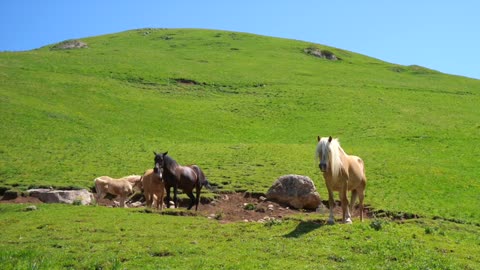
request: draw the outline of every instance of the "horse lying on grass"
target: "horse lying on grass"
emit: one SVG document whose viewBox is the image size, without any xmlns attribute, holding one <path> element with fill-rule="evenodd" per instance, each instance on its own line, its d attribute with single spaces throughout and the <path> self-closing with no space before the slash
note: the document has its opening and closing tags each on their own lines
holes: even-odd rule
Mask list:
<svg viewBox="0 0 480 270">
<path fill-rule="evenodd" d="M 340 196 L 343 215 L 343 223 L 352 224 L 351 215 L 356 199 L 359 198 L 360 220 L 363 221 L 363 207 L 366 184 L 366 179 L 364 165 L 363 161 L 359 156 L 347 155 L 341 147 L 337 139 L 333 139 L 331 136 L 327 138 L 321 138 L 317 136 L 318 142 L 316 149 L 316 159 L 320 161 L 319 166 L 320 170 L 323 174 L 329 197 L 329 204 L 330 214 L 328 223 L 333 225 L 334 221 L 333 209 L 334 207 L 334 191 L 338 191 Z M 349 205 L 347 195 L 347 191 L 351 191 L 351 200 Z"/>
<path fill-rule="evenodd" d="M 132 175 L 130 176 L 126 176 L 119 179 L 112 178 L 108 176 L 102 176 L 95 179 L 94 181 L 96 192 L 96 197 L 97 203 L 100 199 L 104 198 L 107 193 L 118 196 L 120 201 L 120 207 L 125 207 L 125 202 L 128 196 L 133 193 L 133 189 L 138 187 L 138 185 L 142 177 L 138 175 Z"/>
<path fill-rule="evenodd" d="M 148 208 L 152 207 L 156 209 L 163 210 L 163 202 L 165 194 L 165 184 L 163 180 L 161 171 L 157 171 L 153 169 L 150 169 L 145 172 L 140 181 L 139 186 L 143 191 L 145 197 L 146 203 L 146 207 Z"/>
</svg>

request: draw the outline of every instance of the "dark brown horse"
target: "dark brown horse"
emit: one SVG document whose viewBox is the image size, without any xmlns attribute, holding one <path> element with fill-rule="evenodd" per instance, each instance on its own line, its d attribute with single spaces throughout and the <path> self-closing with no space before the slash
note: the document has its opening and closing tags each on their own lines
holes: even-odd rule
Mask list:
<svg viewBox="0 0 480 270">
<path fill-rule="evenodd" d="M 184 192 L 185 192 L 190 199 L 190 203 L 187 209 L 191 209 L 195 204 L 195 210 L 198 210 L 198 206 L 202 187 L 205 186 L 210 189 L 212 189 L 202 170 L 197 165 L 183 166 L 179 165 L 176 161 L 169 156 L 167 152 L 160 154 L 154 152 L 155 156 L 154 160 L 155 164 L 155 171 L 162 171 L 162 176 L 165 182 L 167 208 L 169 207 L 171 198 L 170 195 L 170 189 L 174 187 L 174 202 L 175 208 L 177 208 L 178 200 L 177 195 L 179 187 Z M 193 193 L 194 187 L 196 192 L 196 199 Z"/>
</svg>

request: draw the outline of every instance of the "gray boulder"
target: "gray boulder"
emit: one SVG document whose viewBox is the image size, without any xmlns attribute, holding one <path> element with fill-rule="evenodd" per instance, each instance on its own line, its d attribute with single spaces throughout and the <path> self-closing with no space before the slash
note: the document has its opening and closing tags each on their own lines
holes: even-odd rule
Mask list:
<svg viewBox="0 0 480 270">
<path fill-rule="evenodd" d="M 38 198 L 41 201 L 45 203 L 61 203 L 72 204 L 76 203 L 80 204 L 85 205 L 91 204 L 93 200 L 93 196 L 90 192 L 85 189 L 77 190 L 62 190 L 40 189 L 31 189 L 27 191 L 30 196 Z"/>
<path fill-rule="evenodd" d="M 276 180 L 266 193 L 267 199 L 281 203 L 284 203 L 298 209 L 316 209 L 321 203 L 320 195 L 319 195 L 313 182 L 308 176 L 296 175 L 285 175 Z"/>
</svg>

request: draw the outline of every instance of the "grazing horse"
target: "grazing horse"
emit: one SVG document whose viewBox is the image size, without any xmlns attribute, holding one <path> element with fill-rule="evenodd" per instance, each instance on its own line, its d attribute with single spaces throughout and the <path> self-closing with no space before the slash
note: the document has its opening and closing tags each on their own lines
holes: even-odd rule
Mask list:
<svg viewBox="0 0 480 270">
<path fill-rule="evenodd" d="M 162 180 L 162 175 L 161 171 L 156 172 L 154 169 L 150 169 L 145 172 L 140 181 L 140 188 L 143 189 L 146 202 L 146 207 L 152 207 L 161 210 L 163 209 L 163 201 L 165 193 L 165 184 L 163 178 Z"/>
<path fill-rule="evenodd" d="M 132 175 L 130 176 L 126 176 L 119 179 L 112 178 L 108 176 L 102 176 L 95 179 L 94 181 L 96 192 L 96 198 L 97 202 L 104 197 L 107 193 L 118 196 L 120 200 L 120 207 L 125 207 L 125 202 L 128 196 L 133 193 L 133 188 L 137 186 L 142 176 L 136 175 Z"/>
<path fill-rule="evenodd" d="M 316 159 L 320 161 L 319 168 L 323 175 L 328 192 L 329 198 L 329 204 L 330 214 L 328 224 L 335 224 L 333 212 L 334 204 L 334 191 L 338 191 L 340 196 L 343 215 L 343 223 L 352 224 L 351 215 L 353 208 L 358 195 L 359 200 L 360 220 L 363 221 L 363 206 L 366 184 L 366 179 L 364 165 L 363 161 L 359 156 L 347 155 L 341 147 L 338 140 L 331 137 L 325 138 L 321 138 L 317 136 L 318 142 L 316 149 Z M 351 190 L 351 197 L 350 206 L 348 203 L 347 192 Z"/>
<path fill-rule="evenodd" d="M 158 154 L 154 152 L 155 156 L 154 161 L 155 165 L 154 166 L 158 171 L 162 170 L 162 177 L 165 181 L 167 208 L 170 206 L 170 189 L 174 187 L 174 206 L 177 207 L 178 201 L 177 195 L 179 187 L 187 194 L 190 199 L 190 203 L 187 209 L 190 210 L 195 204 L 195 209 L 197 212 L 202 187 L 205 186 L 210 189 L 211 187 L 202 170 L 197 165 L 183 166 L 179 165 L 175 160 L 168 156 L 168 151 L 162 154 Z M 196 199 L 193 193 L 193 187 L 196 191 Z"/>
</svg>

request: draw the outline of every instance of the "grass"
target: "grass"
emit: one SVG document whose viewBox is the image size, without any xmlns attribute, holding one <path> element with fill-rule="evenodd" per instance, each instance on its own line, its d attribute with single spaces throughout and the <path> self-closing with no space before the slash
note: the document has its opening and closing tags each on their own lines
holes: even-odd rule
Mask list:
<svg viewBox="0 0 480 270">
<path fill-rule="evenodd" d="M 310 176 L 315 182 L 322 198 L 328 196 L 313 158 L 317 135 L 339 137 L 345 152 L 364 158 L 368 178 L 366 203 L 377 209 L 415 214 L 423 217 L 427 225 L 411 222 L 405 224 L 387 223 L 378 233 L 393 230 L 367 245 L 377 246 L 373 254 L 362 249 L 360 255 L 327 232 L 338 237 L 350 229 L 355 236 L 374 229 L 367 224 L 350 227 L 324 227 L 313 229 L 308 239 L 280 238 L 285 246 L 278 246 L 267 237 L 261 239 L 282 250 L 301 249 L 306 255 L 305 267 L 316 266 L 313 254 L 321 254 L 321 262 L 350 267 L 375 261 L 410 268 L 442 268 L 441 264 L 464 267 L 470 266 L 462 251 L 443 257 L 435 249 L 447 244 L 435 228 L 425 237 L 425 227 L 440 228 L 445 220 L 456 221 L 444 230 L 449 240 L 469 238 L 468 243 L 477 248 L 480 193 L 478 178 L 480 115 L 477 108 L 480 103 L 480 81 L 442 73 L 417 66 L 401 66 L 336 48 L 305 42 L 223 31 L 187 29 L 141 29 L 83 39 L 89 48 L 68 50 L 52 50 L 49 46 L 26 52 L 0 52 L 0 188 L 24 191 L 31 187 L 92 187 L 94 178 L 101 175 L 116 177 L 142 173 L 153 165 L 153 151 L 167 151 L 181 164 L 198 164 L 221 192 L 245 191 L 265 192 L 279 176 L 292 173 Z M 115 268 L 160 258 L 169 265 L 208 266 L 215 268 L 234 268 L 245 261 L 245 268 L 260 266 L 271 257 L 257 251 L 263 247 L 252 235 L 270 234 L 260 225 L 235 224 L 221 227 L 196 218 L 161 217 L 166 220 L 160 227 L 171 223 L 190 222 L 227 235 L 214 240 L 240 246 L 245 253 L 238 259 L 230 258 L 223 266 L 219 264 L 225 252 L 205 244 L 190 245 L 185 234 L 177 235 L 186 251 L 159 248 L 151 251 L 159 256 L 145 257 L 146 250 L 133 257 L 115 246 L 108 257 L 97 258 L 102 268 Z M 1 250 L 5 256 L 30 264 L 45 251 L 22 241 L 16 251 Z M 58 259 L 85 269 L 96 264 L 95 259 L 78 250 L 77 260 L 45 257 L 42 266 Z M 307 55 L 303 50 L 312 46 L 329 51 L 343 60 L 331 61 Z M 274 240 L 304 223 L 291 221 L 272 227 Z M 121 211 L 122 222 L 133 215 L 135 222 L 150 224 L 152 216 Z M 214 249 L 202 260 L 196 249 L 200 245 L 203 252 Z M 249 242 L 228 230 L 244 231 Z M 398 252 L 403 254 L 399 261 L 385 259 Z M 317 242 L 324 238 L 333 241 L 330 247 Z M 456 225 L 467 229 L 463 235 L 455 232 Z M 70 229 L 61 225 L 53 225 L 57 230 L 66 232 Z M 85 257 L 86 265 L 77 265 L 80 256 Z M 103 220 L 94 225 L 118 224 Z M 26 215 L 27 220 L 17 219 L 21 224 L 32 222 Z M 183 255 L 197 259 L 179 261 Z M 429 237 L 442 242 L 437 245 L 431 243 Z M 384 247 L 395 246 L 391 254 Z M 412 230 L 421 241 L 411 238 Z M 199 226 L 195 233 L 204 237 Z M 75 239 L 63 241 L 65 247 Z M 431 256 L 435 265 L 427 263 Z"/>
<path fill-rule="evenodd" d="M 2 214 L 1 224 L 4 232 L 0 236 L 0 261 L 3 269 L 62 269 L 67 268 L 82 269 L 86 268 L 119 269 L 131 268 L 162 269 L 241 269 L 294 267 L 298 269 L 309 268 L 355 268 L 450 269 L 455 268 L 474 269 L 480 262 L 477 255 L 480 251 L 478 229 L 474 226 L 434 220 L 420 219 L 400 223 L 384 220 L 380 230 L 373 229 L 368 221 L 347 226 L 324 226 L 327 216 L 313 215 L 308 218 L 290 219 L 280 223 L 269 224 L 253 223 L 241 223 L 221 224 L 214 220 L 196 217 L 181 217 L 148 213 L 138 210 L 86 206 L 42 205 L 35 211 L 24 211 L 25 205 L 2 205 L 0 207 Z"/>
</svg>

